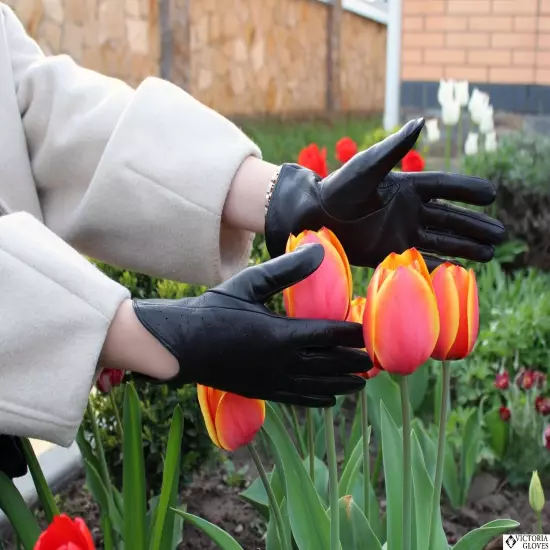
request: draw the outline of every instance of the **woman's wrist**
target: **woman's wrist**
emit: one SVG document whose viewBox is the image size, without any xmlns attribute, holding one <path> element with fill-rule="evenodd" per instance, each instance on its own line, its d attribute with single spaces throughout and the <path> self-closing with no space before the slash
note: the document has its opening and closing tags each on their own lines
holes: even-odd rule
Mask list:
<svg viewBox="0 0 550 550">
<path fill-rule="evenodd" d="M 162 380 L 171 378 L 179 372 L 179 365 L 177 360 L 139 321 L 133 309 L 132 300 L 128 299 L 121 303 L 109 328 L 99 360 L 99 365 L 104 368 L 110 368 L 131 371 Z"/>
<path fill-rule="evenodd" d="M 257 233 L 263 233 L 265 228 L 266 194 L 272 186 L 272 181 L 278 170 L 278 166 L 254 157 L 248 157 L 241 165 L 234 178 L 225 203 L 223 213 L 223 219 L 225 223 L 234 227 Z"/>
</svg>

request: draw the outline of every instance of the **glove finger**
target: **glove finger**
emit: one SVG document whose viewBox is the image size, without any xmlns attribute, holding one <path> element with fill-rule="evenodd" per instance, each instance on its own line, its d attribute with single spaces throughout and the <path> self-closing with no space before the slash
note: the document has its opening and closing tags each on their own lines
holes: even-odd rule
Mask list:
<svg viewBox="0 0 550 550">
<path fill-rule="evenodd" d="M 481 206 L 487 206 L 493 203 L 496 197 L 496 190 L 494 185 L 489 181 L 481 178 L 440 172 L 421 172 L 406 177 L 412 177 L 416 189 L 420 196 L 426 201 L 433 199 L 443 199 Z"/>
<path fill-rule="evenodd" d="M 306 278 L 318 269 L 322 262 L 325 254 L 323 246 L 317 244 L 300 246 L 294 251 L 275 258 L 264 263 L 247 268 L 215 289 L 250 302 L 263 303 L 274 295 Z"/>
<path fill-rule="evenodd" d="M 297 393 L 282 391 L 277 391 L 268 399 L 271 401 L 284 404 L 307 407 L 310 408 L 322 408 L 333 407 L 336 403 L 336 399 L 334 395 L 329 396 L 305 395 Z"/>
<path fill-rule="evenodd" d="M 319 395 L 342 395 L 356 393 L 360 391 L 364 388 L 366 382 L 364 378 L 351 374 L 346 375 L 332 376 L 299 376 L 295 378 L 295 384 L 292 390 Z"/>
<path fill-rule="evenodd" d="M 0 435 L 0 471 L 4 472 L 10 479 L 21 477 L 27 474 L 27 463 L 24 455 L 21 441 L 18 437 L 6 435 Z"/>
<path fill-rule="evenodd" d="M 372 361 L 367 353 L 359 349 L 341 348 L 336 347 L 323 350 L 319 349 L 304 350 L 298 353 L 301 359 L 294 368 L 293 373 L 301 375 L 309 375 L 330 376 L 342 374 L 353 374 L 364 373 L 372 368 Z"/>
<path fill-rule="evenodd" d="M 492 218 L 483 212 L 477 212 L 442 202 L 431 202 L 423 206 L 421 213 L 421 222 L 423 226 L 427 226 L 431 228 L 451 232 L 457 236 L 467 238 L 478 242 L 484 244 L 494 245 L 503 242 L 506 232 L 503 224 L 497 220 Z"/>
<path fill-rule="evenodd" d="M 363 216 L 372 200 L 372 191 L 414 146 L 424 125 L 424 119 L 411 120 L 398 131 L 368 149 L 356 155 L 339 169 L 328 176 L 322 183 L 321 194 L 324 208 L 334 217 L 348 220 Z"/>
<path fill-rule="evenodd" d="M 303 319 L 287 318 L 281 317 L 279 321 L 287 326 L 281 328 L 280 333 L 283 346 L 291 348 L 324 348 L 339 347 L 356 348 L 360 349 L 365 347 L 363 335 L 362 324 L 342 321 L 328 321 L 316 319 Z"/>
<path fill-rule="evenodd" d="M 484 245 L 468 239 L 457 237 L 453 235 L 431 231 L 425 231 L 421 236 L 420 247 L 436 254 L 458 257 L 479 262 L 487 262 L 491 261 L 494 255 L 494 247 L 490 245 Z"/>
<path fill-rule="evenodd" d="M 444 258 L 430 254 L 426 253 L 421 250 L 422 255 L 426 263 L 428 270 L 430 273 L 443 263 L 448 262 L 459 266 L 464 267 L 461 263 L 456 260 L 452 259 Z"/>
</svg>

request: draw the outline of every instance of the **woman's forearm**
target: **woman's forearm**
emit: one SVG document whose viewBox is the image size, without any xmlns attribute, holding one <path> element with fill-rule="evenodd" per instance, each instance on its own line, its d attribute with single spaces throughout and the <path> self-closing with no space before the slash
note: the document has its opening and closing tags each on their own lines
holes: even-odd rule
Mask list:
<svg viewBox="0 0 550 550">
<path fill-rule="evenodd" d="M 277 166 L 254 157 L 248 157 L 241 165 L 234 178 L 223 209 L 223 220 L 227 225 L 257 233 L 264 233 L 265 211 L 266 195 L 271 179 L 277 170 Z"/>
</svg>

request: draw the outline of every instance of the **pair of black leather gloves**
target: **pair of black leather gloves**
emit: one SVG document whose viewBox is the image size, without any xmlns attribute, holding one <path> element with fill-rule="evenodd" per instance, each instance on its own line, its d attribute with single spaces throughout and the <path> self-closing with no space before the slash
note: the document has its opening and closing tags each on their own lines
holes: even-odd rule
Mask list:
<svg viewBox="0 0 550 550">
<path fill-rule="evenodd" d="M 503 240 L 505 232 L 502 224 L 483 213 L 462 208 L 443 200 L 482 206 L 490 205 L 496 199 L 493 183 L 478 178 L 435 172 L 412 173 L 392 172 L 407 152 L 412 149 L 425 123 L 420 119 L 408 123 L 400 131 L 358 155 L 324 179 L 308 169 L 292 164 L 282 165 L 267 211 L 265 228 L 266 244 L 272 260 L 246 269 L 229 280 L 197 297 L 178 300 L 134 300 L 134 309 L 140 321 L 180 362 L 180 373 L 169 382 L 177 386 L 189 383 L 198 383 L 249 397 L 311 407 L 326 407 L 334 404 L 336 395 L 356 392 L 364 386 L 365 380 L 355 374 L 367 371 L 372 367 L 368 355 L 359 350 L 364 347 L 362 327 L 354 323 L 286 318 L 272 313 L 264 304 L 271 296 L 304 279 L 318 268 L 325 256 L 322 246 L 301 247 L 292 254 L 283 255 L 289 234 L 328 227 L 337 235 L 353 265 L 374 267 L 390 253 L 415 247 L 424 252 L 430 270 L 450 256 L 485 262 L 492 259 L 495 245 Z"/>
</svg>

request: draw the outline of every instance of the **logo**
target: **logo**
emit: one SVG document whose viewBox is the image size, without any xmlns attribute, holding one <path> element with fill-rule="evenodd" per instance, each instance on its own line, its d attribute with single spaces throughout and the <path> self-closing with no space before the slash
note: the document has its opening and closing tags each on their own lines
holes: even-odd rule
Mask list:
<svg viewBox="0 0 550 550">
<path fill-rule="evenodd" d="M 505 541 L 506 545 L 511 549 L 512 548 L 516 545 L 517 539 L 512 535 L 510 535 Z"/>
</svg>

